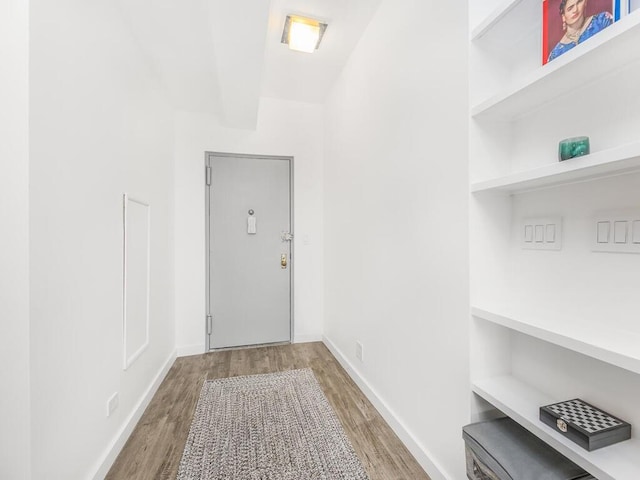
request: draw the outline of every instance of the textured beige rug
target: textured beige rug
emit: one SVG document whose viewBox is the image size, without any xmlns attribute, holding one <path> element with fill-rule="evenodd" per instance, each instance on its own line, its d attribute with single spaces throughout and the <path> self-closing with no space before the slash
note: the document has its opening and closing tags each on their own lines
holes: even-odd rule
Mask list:
<svg viewBox="0 0 640 480">
<path fill-rule="evenodd" d="M 177 480 L 367 480 L 368 476 L 310 368 L 270 374 L 247 376 L 207 381 L 203 385 L 177 476 Z"/>
</svg>

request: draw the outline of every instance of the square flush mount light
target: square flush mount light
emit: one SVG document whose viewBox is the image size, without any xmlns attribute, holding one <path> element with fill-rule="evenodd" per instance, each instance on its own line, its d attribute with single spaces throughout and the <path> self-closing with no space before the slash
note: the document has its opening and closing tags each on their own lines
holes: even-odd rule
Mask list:
<svg viewBox="0 0 640 480">
<path fill-rule="evenodd" d="M 327 24 L 308 18 L 292 15 L 287 15 L 281 42 L 289 45 L 289 49 L 309 53 L 311 53 L 318 48 L 324 33 L 327 27 Z"/>
</svg>

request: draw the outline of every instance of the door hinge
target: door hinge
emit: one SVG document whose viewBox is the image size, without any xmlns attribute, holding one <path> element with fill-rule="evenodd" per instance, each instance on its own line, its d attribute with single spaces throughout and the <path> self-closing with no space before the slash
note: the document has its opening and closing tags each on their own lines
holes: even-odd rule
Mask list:
<svg viewBox="0 0 640 480">
<path fill-rule="evenodd" d="M 207 166 L 206 169 L 206 185 L 209 186 L 211 185 L 211 167 Z"/>
<path fill-rule="evenodd" d="M 207 315 L 207 334 L 210 335 L 211 335 L 212 331 L 212 317 L 211 315 Z"/>
</svg>

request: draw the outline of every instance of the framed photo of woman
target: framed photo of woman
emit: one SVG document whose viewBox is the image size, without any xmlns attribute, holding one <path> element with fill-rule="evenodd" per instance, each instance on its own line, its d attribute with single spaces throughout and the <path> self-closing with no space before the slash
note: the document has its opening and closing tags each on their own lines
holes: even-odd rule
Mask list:
<svg viewBox="0 0 640 480">
<path fill-rule="evenodd" d="M 598 33 L 615 22 L 620 18 L 620 2 L 629 0 L 543 0 L 543 65 L 570 50 Z"/>
</svg>

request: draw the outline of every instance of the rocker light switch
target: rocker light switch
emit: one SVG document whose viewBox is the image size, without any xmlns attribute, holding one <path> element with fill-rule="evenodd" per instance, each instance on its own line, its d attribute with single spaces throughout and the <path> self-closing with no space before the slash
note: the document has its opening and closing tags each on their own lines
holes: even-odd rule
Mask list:
<svg viewBox="0 0 640 480">
<path fill-rule="evenodd" d="M 610 222 L 606 221 L 602 221 L 597 223 L 597 243 L 609 243 L 610 227 Z"/>
<path fill-rule="evenodd" d="M 633 233 L 632 242 L 635 244 L 640 244 L 640 220 L 635 220 L 637 221 L 633 221 Z"/>
<path fill-rule="evenodd" d="M 531 243 L 533 240 L 533 225 L 525 225 L 524 236 L 524 241 L 527 243 Z"/>
<path fill-rule="evenodd" d="M 623 244 L 627 243 L 627 221 L 614 221 L 614 239 L 616 244 Z"/>
<path fill-rule="evenodd" d="M 547 243 L 553 243 L 555 242 L 555 238 L 556 226 L 555 224 L 548 224 L 546 226 L 545 239 Z"/>
</svg>

